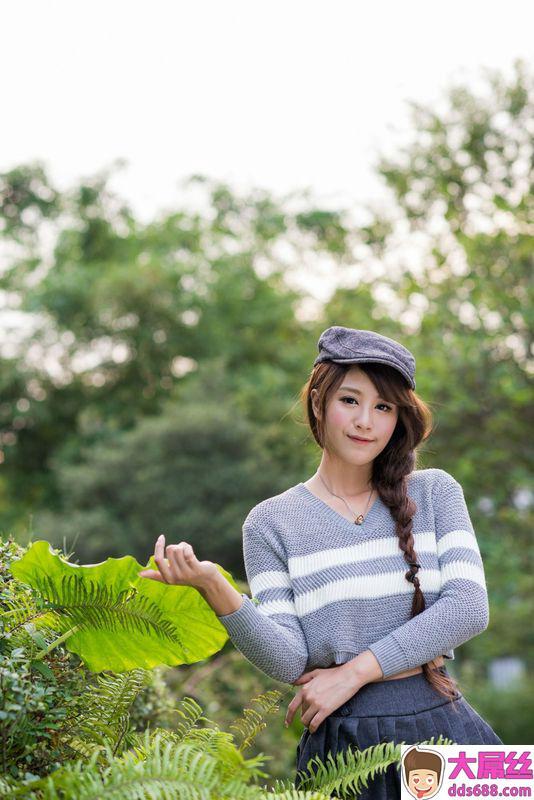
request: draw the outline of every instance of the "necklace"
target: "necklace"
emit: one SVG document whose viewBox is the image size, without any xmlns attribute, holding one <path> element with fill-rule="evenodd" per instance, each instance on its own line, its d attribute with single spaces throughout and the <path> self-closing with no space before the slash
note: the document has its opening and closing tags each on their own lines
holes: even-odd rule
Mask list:
<svg viewBox="0 0 534 800">
<path fill-rule="evenodd" d="M 355 513 L 344 498 L 332 492 L 325 482 L 318 470 L 317 474 L 331 495 L 337 497 L 343 501 L 353 515 L 355 515 Z M 354 523 L 360 525 L 364 522 L 364 515 L 359 513 L 354 520 Z M 366 513 L 373 491 L 373 488 L 372 486 L 365 510 Z"/>
</svg>

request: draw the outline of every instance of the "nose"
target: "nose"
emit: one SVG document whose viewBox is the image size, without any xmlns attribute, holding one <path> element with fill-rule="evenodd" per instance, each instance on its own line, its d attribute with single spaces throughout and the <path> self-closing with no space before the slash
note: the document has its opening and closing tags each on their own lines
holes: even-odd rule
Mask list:
<svg viewBox="0 0 534 800">
<path fill-rule="evenodd" d="M 370 423 L 370 409 L 363 406 L 360 406 L 357 410 L 354 420 L 355 424 L 363 428 L 370 429 L 369 421 Z"/>
</svg>

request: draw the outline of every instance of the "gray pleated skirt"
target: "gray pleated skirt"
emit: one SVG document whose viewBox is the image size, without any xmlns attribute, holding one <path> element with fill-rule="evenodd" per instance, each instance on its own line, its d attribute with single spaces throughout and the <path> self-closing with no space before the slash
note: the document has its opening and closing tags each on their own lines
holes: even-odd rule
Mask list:
<svg viewBox="0 0 534 800">
<path fill-rule="evenodd" d="M 312 735 L 305 727 L 297 747 L 295 788 L 299 789 L 302 783 L 299 771 L 309 774 L 306 767 L 310 758 L 317 756 L 325 763 L 329 751 L 335 759 L 335 753 L 349 749 L 364 750 L 371 746 L 385 742 L 416 744 L 441 734 L 456 744 L 504 744 L 491 727 L 471 706 L 459 692 L 455 700 L 447 700 L 430 685 L 421 672 L 408 677 L 366 684 L 352 697 L 325 719 Z M 383 772 L 368 780 L 368 786 L 363 788 L 359 800 L 400 800 L 401 778 L 397 764 L 392 764 Z M 439 670 L 449 677 L 445 666 Z M 314 774 L 317 770 L 316 765 L 311 765 Z"/>
</svg>

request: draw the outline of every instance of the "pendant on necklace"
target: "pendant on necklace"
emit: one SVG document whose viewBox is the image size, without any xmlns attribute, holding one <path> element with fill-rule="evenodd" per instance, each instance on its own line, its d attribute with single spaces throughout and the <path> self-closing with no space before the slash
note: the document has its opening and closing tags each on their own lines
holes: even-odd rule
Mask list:
<svg viewBox="0 0 534 800">
<path fill-rule="evenodd" d="M 362 524 L 364 520 L 364 516 L 361 514 L 355 519 L 354 523 L 360 525 Z"/>
</svg>

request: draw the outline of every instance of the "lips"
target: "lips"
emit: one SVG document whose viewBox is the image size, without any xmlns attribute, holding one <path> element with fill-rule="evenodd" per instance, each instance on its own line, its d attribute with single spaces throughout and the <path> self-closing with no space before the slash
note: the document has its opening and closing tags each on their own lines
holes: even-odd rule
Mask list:
<svg viewBox="0 0 534 800">
<path fill-rule="evenodd" d="M 363 443 L 369 443 L 373 440 L 370 440 L 355 436 L 350 436 L 349 434 L 349 438 L 353 439 L 351 440 L 357 441 Z"/>
</svg>

